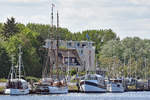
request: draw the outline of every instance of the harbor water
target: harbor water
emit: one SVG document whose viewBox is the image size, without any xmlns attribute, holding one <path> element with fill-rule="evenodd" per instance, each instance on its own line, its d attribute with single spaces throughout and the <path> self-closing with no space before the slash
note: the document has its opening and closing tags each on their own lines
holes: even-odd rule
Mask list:
<svg viewBox="0 0 150 100">
<path fill-rule="evenodd" d="M 55 95 L 30 95 L 18 96 L 14 96 L 0 95 L 0 100 L 150 100 L 150 92 L 127 92 L 123 93 L 97 93 L 93 94 L 95 93 L 90 94 L 82 93 L 71 93 L 67 94 Z"/>
</svg>

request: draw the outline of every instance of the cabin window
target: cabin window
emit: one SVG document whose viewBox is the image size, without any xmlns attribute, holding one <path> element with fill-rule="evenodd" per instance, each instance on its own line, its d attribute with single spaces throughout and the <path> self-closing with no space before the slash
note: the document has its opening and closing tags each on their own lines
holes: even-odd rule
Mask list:
<svg viewBox="0 0 150 100">
<path fill-rule="evenodd" d="M 68 62 L 68 58 L 65 58 L 65 62 Z"/>
<path fill-rule="evenodd" d="M 80 43 L 77 43 L 78 48 L 80 45 Z"/>
<path fill-rule="evenodd" d="M 86 46 L 86 44 L 82 44 L 82 47 Z"/>
<path fill-rule="evenodd" d="M 83 54 L 83 50 L 81 50 L 81 54 Z"/>
<path fill-rule="evenodd" d="M 68 46 L 71 46 L 72 44 L 73 43 L 68 43 Z"/>
<path fill-rule="evenodd" d="M 76 62 L 75 61 L 74 57 L 73 59 L 72 57 L 72 63 Z"/>
<path fill-rule="evenodd" d="M 51 45 L 49 41 L 47 43 L 47 47 L 50 47 Z"/>
</svg>

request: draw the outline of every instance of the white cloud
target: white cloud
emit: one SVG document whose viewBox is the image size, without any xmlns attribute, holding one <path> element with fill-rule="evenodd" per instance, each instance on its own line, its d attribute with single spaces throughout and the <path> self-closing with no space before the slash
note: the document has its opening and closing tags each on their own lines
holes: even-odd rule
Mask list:
<svg viewBox="0 0 150 100">
<path fill-rule="evenodd" d="M 150 35 L 148 35 L 150 28 L 150 23 L 149 25 L 150 19 L 149 17 L 150 15 L 149 11 L 150 7 L 150 0 L 114 0 L 116 1 L 108 0 L 94 0 L 94 2 L 90 0 L 4 0 L 6 1 L 13 2 L 14 5 L 10 4 L 5 5 L 0 6 L 1 17 L 6 19 L 8 14 L 17 18 L 17 22 L 18 21 L 25 23 L 32 22 L 37 23 L 50 24 L 50 12 L 51 14 L 50 3 L 54 2 L 55 6 L 54 10 L 56 15 L 56 10 L 58 10 L 60 14 L 60 25 L 67 28 L 73 32 L 76 32 L 81 31 L 87 29 L 106 29 L 110 28 L 115 32 L 122 38 L 126 37 L 127 36 L 138 36 L 147 38 L 149 36 L 150 38 Z M 4 8 L 8 8 L 4 11 L 3 10 Z M 19 4 L 15 5 L 15 4 L 19 2 Z M 55 20 L 56 22 L 56 17 Z"/>
<path fill-rule="evenodd" d="M 134 4 L 141 5 L 149 5 L 150 4 L 150 0 L 127 0 L 130 2 Z"/>
<path fill-rule="evenodd" d="M 44 2 L 48 0 L 6 0 L 2 2 L 7 2 L 20 3 L 22 2 L 25 3 L 38 2 Z"/>
</svg>

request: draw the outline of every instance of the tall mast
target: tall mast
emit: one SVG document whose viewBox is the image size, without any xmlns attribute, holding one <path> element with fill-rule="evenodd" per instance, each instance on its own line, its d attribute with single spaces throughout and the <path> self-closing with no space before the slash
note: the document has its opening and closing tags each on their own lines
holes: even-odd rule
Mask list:
<svg viewBox="0 0 150 100">
<path fill-rule="evenodd" d="M 53 9 L 55 5 L 53 3 L 51 6 L 51 24 L 53 29 L 53 18 L 54 20 L 53 15 Z"/>
<path fill-rule="evenodd" d="M 57 10 L 57 30 L 58 32 L 59 24 L 59 14 Z"/>
<path fill-rule="evenodd" d="M 132 61 L 131 57 L 131 53 L 130 56 L 130 68 L 129 66 L 130 74 L 130 79 L 132 75 L 131 74 L 131 61 L 132 63 L 131 59 Z"/>
<path fill-rule="evenodd" d="M 19 81 L 21 78 L 21 59 L 22 55 L 21 46 L 19 46 Z"/>
<path fill-rule="evenodd" d="M 144 58 L 145 62 L 144 60 L 145 66 L 145 81 L 147 78 L 147 61 L 145 60 L 147 60 L 145 56 Z"/>
<path fill-rule="evenodd" d="M 125 62 L 126 58 L 124 53 L 124 66 L 123 71 L 123 75 L 125 78 L 125 74 L 124 70 L 126 65 L 125 66 Z"/>
<path fill-rule="evenodd" d="M 59 81 L 59 76 L 58 63 L 58 52 L 59 46 L 58 41 L 59 43 L 58 38 L 58 34 L 59 30 L 58 32 L 59 24 L 59 15 L 57 10 L 57 28 L 56 41 L 56 68 L 57 72 L 56 70 L 56 76 Z"/>
<path fill-rule="evenodd" d="M 68 80 L 69 78 L 69 49 L 68 51 L 68 64 L 67 75 Z"/>
<path fill-rule="evenodd" d="M 53 71 L 51 70 L 53 70 L 52 66 L 54 66 L 52 64 L 51 57 L 50 57 L 52 52 L 53 46 L 53 32 L 54 34 L 53 29 L 53 19 L 54 21 L 53 14 L 53 9 L 55 6 L 53 3 L 51 6 L 51 24 L 52 30 L 50 34 L 50 38 L 51 42 L 50 40 L 51 44 L 50 42 L 51 46 L 50 44 L 51 47 L 48 48 L 48 54 L 50 66 L 50 77 L 54 76 L 53 75 Z"/>
<path fill-rule="evenodd" d="M 14 56 L 12 54 L 12 62 L 11 73 L 10 72 L 11 76 L 11 82 L 13 80 L 14 76 L 14 67 L 13 63 L 14 59 Z"/>
</svg>

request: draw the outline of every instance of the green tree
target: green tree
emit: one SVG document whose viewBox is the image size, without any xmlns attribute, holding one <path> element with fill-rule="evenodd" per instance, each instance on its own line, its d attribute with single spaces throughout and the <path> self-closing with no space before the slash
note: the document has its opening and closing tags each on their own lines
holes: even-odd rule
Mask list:
<svg viewBox="0 0 150 100">
<path fill-rule="evenodd" d="M 19 32 L 19 30 L 17 26 L 17 23 L 15 22 L 15 18 L 11 17 L 10 20 L 8 17 L 6 24 L 5 22 L 1 33 L 6 39 L 7 39 L 12 36 Z"/>
<path fill-rule="evenodd" d="M 39 48 L 39 41 L 38 43 L 37 38 L 39 35 L 40 34 L 32 31 L 28 28 L 23 25 L 19 24 L 18 27 L 20 29 L 20 33 L 12 36 L 6 41 L 3 42 L 3 46 L 6 50 L 9 55 L 13 54 L 17 56 L 14 57 L 16 58 L 16 62 L 17 62 L 18 56 L 17 57 L 18 53 L 18 48 L 21 44 L 23 51 L 23 60 L 25 68 L 26 75 L 29 76 L 33 76 L 40 77 L 41 75 L 41 67 L 42 67 L 40 63 L 40 59 L 38 54 L 37 52 Z"/>
<path fill-rule="evenodd" d="M 7 78 L 8 76 L 8 72 L 9 74 L 11 64 L 10 59 L 4 48 L 3 49 L 1 43 L 0 46 L 0 78 Z"/>
<path fill-rule="evenodd" d="M 82 40 L 88 40 L 87 35 L 88 34 L 90 42 L 91 41 L 93 41 L 96 47 L 96 54 L 98 54 L 101 49 L 101 48 L 106 42 L 110 40 L 118 38 L 116 37 L 116 33 L 115 33 L 110 29 L 106 30 L 86 30 L 82 32 L 82 36 L 78 36 L 83 38 L 79 38 Z"/>
<path fill-rule="evenodd" d="M 0 34 L 2 34 L 2 31 L 3 25 L 4 24 L 0 23 Z"/>
</svg>

